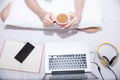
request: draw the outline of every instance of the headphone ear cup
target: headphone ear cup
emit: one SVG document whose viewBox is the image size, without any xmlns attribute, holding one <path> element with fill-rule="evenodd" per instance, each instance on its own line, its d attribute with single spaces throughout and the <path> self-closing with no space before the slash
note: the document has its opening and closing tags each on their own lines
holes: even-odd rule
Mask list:
<svg viewBox="0 0 120 80">
<path fill-rule="evenodd" d="M 115 55 L 110 61 L 111 62 L 109 62 L 111 66 L 113 66 L 117 59 Z"/>
<path fill-rule="evenodd" d="M 107 57 L 103 56 L 101 59 L 101 61 L 102 65 L 106 67 L 109 66 L 109 61 Z"/>
</svg>

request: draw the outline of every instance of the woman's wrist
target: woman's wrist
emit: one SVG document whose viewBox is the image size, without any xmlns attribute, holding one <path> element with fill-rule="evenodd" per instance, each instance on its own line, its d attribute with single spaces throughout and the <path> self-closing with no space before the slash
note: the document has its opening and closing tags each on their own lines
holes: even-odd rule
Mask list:
<svg viewBox="0 0 120 80">
<path fill-rule="evenodd" d="M 80 23 L 82 16 L 83 15 L 79 12 L 77 12 L 75 13 L 77 18 L 78 18 L 79 23 Z"/>
<path fill-rule="evenodd" d="M 37 14 L 42 21 L 43 19 L 47 13 L 47 12 L 43 10 L 44 11 L 38 11 Z"/>
</svg>

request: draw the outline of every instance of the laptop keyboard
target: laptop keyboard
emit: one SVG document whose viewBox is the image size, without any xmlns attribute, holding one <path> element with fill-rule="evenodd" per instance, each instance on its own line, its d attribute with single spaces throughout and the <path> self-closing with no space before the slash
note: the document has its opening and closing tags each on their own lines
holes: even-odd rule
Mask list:
<svg viewBox="0 0 120 80">
<path fill-rule="evenodd" d="M 49 55 L 49 70 L 55 70 L 68 69 L 86 69 L 87 67 L 87 65 L 86 54 L 82 53 L 84 54 L 76 54 L 62 55 Z"/>
</svg>

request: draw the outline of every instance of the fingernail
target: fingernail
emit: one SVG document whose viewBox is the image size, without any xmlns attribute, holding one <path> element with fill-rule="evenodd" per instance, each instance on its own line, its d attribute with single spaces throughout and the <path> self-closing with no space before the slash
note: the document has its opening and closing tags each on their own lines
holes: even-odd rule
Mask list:
<svg viewBox="0 0 120 80">
<path fill-rule="evenodd" d="M 61 29 L 65 29 L 65 27 L 61 27 Z"/>
<path fill-rule="evenodd" d="M 53 23 L 56 23 L 56 21 L 53 21 Z"/>
</svg>

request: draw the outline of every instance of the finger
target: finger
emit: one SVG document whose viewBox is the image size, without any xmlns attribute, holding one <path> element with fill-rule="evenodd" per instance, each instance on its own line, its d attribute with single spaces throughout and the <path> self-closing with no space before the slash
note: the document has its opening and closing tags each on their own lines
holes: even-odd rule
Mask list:
<svg viewBox="0 0 120 80">
<path fill-rule="evenodd" d="M 76 17 L 74 13 L 72 12 L 67 13 L 71 16 L 69 17 L 73 17 L 71 18 Z"/>
<path fill-rule="evenodd" d="M 49 17 L 51 16 L 46 16 L 43 20 L 43 21 L 48 23 L 53 24 L 55 22 Z M 53 18 L 54 18 L 54 17 L 53 16 Z"/>
<path fill-rule="evenodd" d="M 49 12 L 50 13 L 47 13 L 43 19 L 43 20 L 50 21 L 48 22 L 53 23 L 54 19 L 54 15 L 53 14 Z"/>
<path fill-rule="evenodd" d="M 65 29 L 71 26 L 71 22 L 67 24 L 66 25 L 61 27 L 61 29 Z"/>
<path fill-rule="evenodd" d="M 50 24 L 44 24 L 44 26 L 52 27 L 54 25 Z"/>
<path fill-rule="evenodd" d="M 45 17 L 44 20 L 44 21 L 49 23 L 53 23 L 53 22 L 49 17 Z"/>
<path fill-rule="evenodd" d="M 71 27 L 75 25 L 78 25 L 79 22 L 77 20 L 73 19 L 74 20 L 70 20 L 72 21 L 70 22 L 61 28 L 63 29 Z"/>
<path fill-rule="evenodd" d="M 53 25 L 49 24 L 44 24 L 44 26 L 51 27 L 53 27 Z"/>
<path fill-rule="evenodd" d="M 71 18 L 77 20 L 80 24 L 81 18 L 82 17 L 78 17 L 76 13 L 70 12 L 69 13 L 69 14 Z"/>
<path fill-rule="evenodd" d="M 50 24 L 50 22 L 44 19 L 43 22 L 45 24 Z"/>
<path fill-rule="evenodd" d="M 55 22 L 55 18 L 53 14 L 51 14 L 51 18 L 50 18 L 52 21 L 53 24 Z"/>
<path fill-rule="evenodd" d="M 49 26 L 53 26 L 53 23 L 48 22 L 50 21 L 43 20 L 43 24 Z"/>
</svg>

